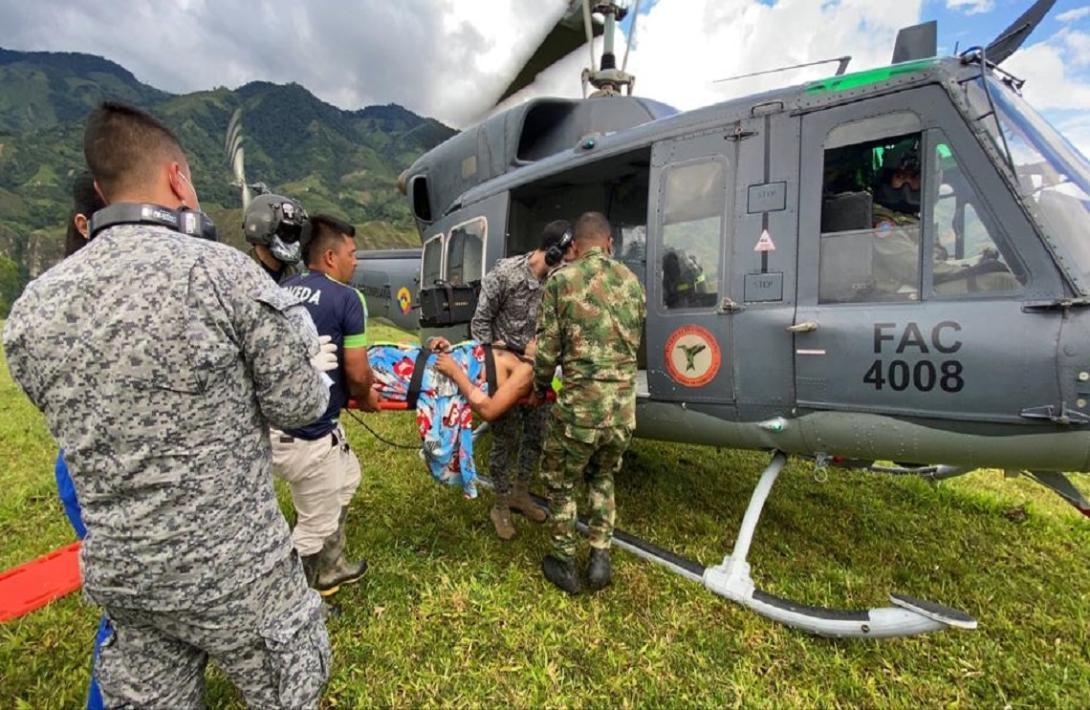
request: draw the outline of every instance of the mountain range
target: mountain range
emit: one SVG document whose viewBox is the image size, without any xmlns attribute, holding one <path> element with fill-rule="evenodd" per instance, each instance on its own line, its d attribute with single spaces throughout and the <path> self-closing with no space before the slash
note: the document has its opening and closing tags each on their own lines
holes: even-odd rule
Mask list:
<svg viewBox="0 0 1090 710">
<path fill-rule="evenodd" d="M 150 111 L 173 130 L 186 150 L 202 207 L 217 223 L 221 240 L 245 248 L 241 230 L 241 200 L 224 151 L 224 137 L 231 115 L 241 107 L 247 181 L 265 183 L 275 192 L 297 197 L 311 213 L 330 212 L 357 224 L 358 243 L 366 249 L 419 244 L 406 201 L 396 190 L 396 176 L 418 156 L 456 133 L 452 128 L 393 104 L 346 111 L 324 102 L 299 85 L 255 81 L 232 90 L 222 87 L 177 96 L 142 83 L 130 71 L 102 57 L 78 53 L 22 52 L 0 48 L 0 317 L 24 284 L 61 258 L 72 178 L 85 167 L 82 151 L 83 122 L 90 109 L 103 100 L 118 100 Z"/>
</svg>

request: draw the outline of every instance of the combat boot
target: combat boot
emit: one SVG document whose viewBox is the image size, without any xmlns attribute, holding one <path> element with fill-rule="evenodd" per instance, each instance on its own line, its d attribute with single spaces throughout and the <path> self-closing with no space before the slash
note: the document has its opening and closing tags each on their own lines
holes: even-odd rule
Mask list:
<svg viewBox="0 0 1090 710">
<path fill-rule="evenodd" d="M 319 553 L 313 553 L 313 554 L 300 557 L 308 587 L 315 588 L 319 565 Z"/>
<path fill-rule="evenodd" d="M 592 546 L 587 571 L 587 585 L 590 590 L 595 591 L 599 590 L 609 585 L 611 581 L 611 569 L 610 552 L 608 548 L 599 549 Z"/>
<path fill-rule="evenodd" d="M 552 555 L 548 555 L 542 561 L 542 572 L 546 579 L 562 590 L 572 595 L 579 594 L 583 589 L 573 561 L 565 561 Z"/>
<path fill-rule="evenodd" d="M 325 540 L 322 550 L 317 555 L 317 573 L 313 587 L 323 596 L 329 596 L 338 591 L 341 585 L 358 581 L 369 567 L 365 559 L 353 562 L 345 559 L 346 538 L 345 525 L 347 507 L 341 509 L 337 530 Z"/>
<path fill-rule="evenodd" d="M 530 520 L 536 523 L 541 523 L 545 521 L 547 517 L 547 511 L 536 503 L 529 493 L 527 481 L 518 481 L 514 483 L 512 491 L 509 497 L 509 505 L 511 509 L 519 511 Z"/>
<path fill-rule="evenodd" d="M 517 534 L 510 517 L 509 499 L 508 495 L 496 493 L 495 502 L 489 514 L 495 528 L 496 533 L 502 540 L 507 541 L 512 540 Z"/>
</svg>

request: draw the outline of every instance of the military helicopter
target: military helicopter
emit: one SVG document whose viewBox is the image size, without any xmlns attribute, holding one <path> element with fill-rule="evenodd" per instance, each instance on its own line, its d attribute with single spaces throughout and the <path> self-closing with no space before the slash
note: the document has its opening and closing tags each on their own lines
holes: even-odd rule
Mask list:
<svg viewBox="0 0 1090 710">
<path fill-rule="evenodd" d="M 1021 98 L 1022 81 L 1001 68 L 1055 4 L 1038 0 L 991 44 L 939 58 L 934 21 L 899 31 L 890 66 L 846 74 L 847 57 L 828 78 L 681 113 L 631 92 L 634 80 L 613 54 L 613 31 L 627 9 L 616 2 L 575 1 L 503 96 L 511 96 L 554 60 L 603 33 L 602 61 L 582 74 L 593 95 L 582 100 L 536 98 L 494 115 L 422 155 L 400 179 L 422 239 L 418 300 L 422 333 L 466 338 L 480 280 L 496 259 L 530 250 L 545 222 L 589 210 L 603 211 L 615 227 L 615 254 L 644 281 L 649 314 L 640 351 L 637 437 L 769 451 L 772 457 L 752 496 L 732 553 L 709 567 L 618 532 L 616 544 L 767 617 L 816 634 L 837 637 L 890 637 L 977 626 L 968 613 L 894 593 L 889 607 L 854 612 L 809 607 L 757 589 L 746 556 L 764 504 L 788 456 L 811 458 L 817 467 L 843 466 L 943 480 L 984 466 L 1033 477 L 1090 516 L 1090 504 L 1063 472 L 1090 470 L 1090 168 L 1090 164 Z"/>
</svg>

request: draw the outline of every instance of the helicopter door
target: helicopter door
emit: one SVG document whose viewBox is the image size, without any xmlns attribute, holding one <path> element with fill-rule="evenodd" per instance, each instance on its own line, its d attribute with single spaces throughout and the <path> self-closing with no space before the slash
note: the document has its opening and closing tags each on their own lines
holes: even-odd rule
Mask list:
<svg viewBox="0 0 1090 710">
<path fill-rule="evenodd" d="M 721 309 L 722 300 L 730 291 L 730 219 L 735 169 L 735 146 L 718 131 L 661 142 L 653 146 L 650 185 L 647 297 L 648 389 L 652 399 L 671 401 L 734 402 L 732 369 L 726 361 L 731 349 L 731 311 Z"/>
<path fill-rule="evenodd" d="M 421 264 L 420 291 L 418 301 L 421 307 L 420 323 L 426 337 L 441 335 L 453 340 L 468 338 L 468 325 L 476 308 L 477 297 L 486 264 L 492 264 L 502 254 L 509 193 L 505 192 L 466 206 L 436 222 L 424 243 Z"/>
<path fill-rule="evenodd" d="M 1053 363 L 1060 319 L 1055 313 L 1023 307 L 1026 301 L 1062 295 L 1062 288 L 1042 246 L 992 163 L 940 87 L 925 87 L 803 116 L 799 211 L 798 308 L 794 325 L 797 400 L 800 407 L 884 413 L 937 418 L 1024 422 L 1028 412 L 1058 400 Z"/>
</svg>

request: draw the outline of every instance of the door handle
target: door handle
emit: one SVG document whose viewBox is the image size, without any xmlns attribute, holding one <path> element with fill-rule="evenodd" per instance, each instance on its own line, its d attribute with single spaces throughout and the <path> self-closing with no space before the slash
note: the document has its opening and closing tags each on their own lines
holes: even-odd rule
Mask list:
<svg viewBox="0 0 1090 710">
<path fill-rule="evenodd" d="M 805 333 L 814 331 L 818 329 L 818 324 L 813 321 L 807 321 L 789 326 L 785 329 L 789 332 L 794 333 Z"/>
</svg>

